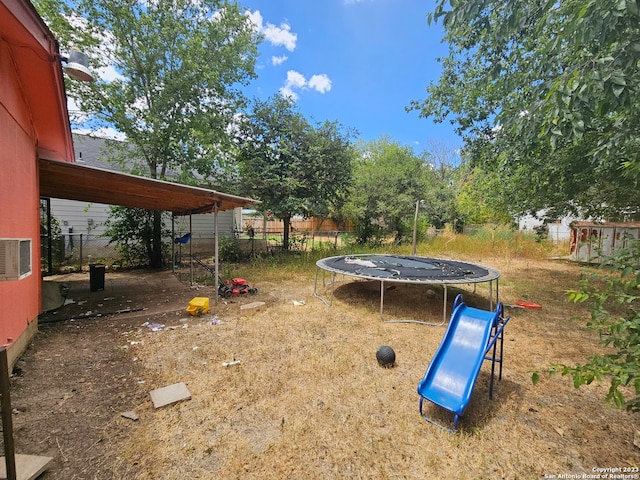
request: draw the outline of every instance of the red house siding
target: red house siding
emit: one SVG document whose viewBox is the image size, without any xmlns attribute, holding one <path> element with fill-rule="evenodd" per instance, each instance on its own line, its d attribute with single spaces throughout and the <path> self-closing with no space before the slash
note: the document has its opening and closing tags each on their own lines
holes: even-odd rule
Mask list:
<svg viewBox="0 0 640 480">
<path fill-rule="evenodd" d="M 0 137 L 0 164 L 2 168 L 0 183 L 1 200 L 0 205 L 0 238 L 32 239 L 32 252 L 31 256 L 32 274 L 22 280 L 0 281 L 0 344 L 9 344 L 17 340 L 31 322 L 36 320 L 39 312 L 41 299 L 39 257 L 39 220 L 36 157 L 33 139 L 28 137 L 25 132 L 9 119 L 6 111 L 0 109 L 0 129 L 4 132 L 10 132 L 12 141 L 8 141 L 4 136 Z"/>
<path fill-rule="evenodd" d="M 4 32 L 0 40 L 0 239 L 31 239 L 31 274 L 19 280 L 0 280 L 0 345 L 7 345 L 10 365 L 14 363 L 37 330 L 37 321 L 41 308 L 40 242 L 38 154 L 43 151 L 62 152 L 51 156 L 73 162 L 73 156 L 65 156 L 71 149 L 66 132 L 69 128 L 66 111 L 57 107 L 65 100 L 64 91 L 60 90 L 62 80 L 58 62 L 47 49 L 54 44 L 54 40 L 29 3 L 14 0 L 0 3 L 0 31 Z M 38 82 L 48 101 L 38 101 Z"/>
</svg>

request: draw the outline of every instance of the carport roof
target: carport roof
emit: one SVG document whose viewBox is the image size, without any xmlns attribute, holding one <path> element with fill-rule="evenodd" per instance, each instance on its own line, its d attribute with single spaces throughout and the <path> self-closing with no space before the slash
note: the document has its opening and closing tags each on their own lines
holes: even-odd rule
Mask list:
<svg viewBox="0 0 640 480">
<path fill-rule="evenodd" d="M 222 193 L 212 190 L 143 177 L 72 163 L 40 158 L 39 162 L 40 190 L 41 196 L 155 210 L 168 211 L 180 215 L 214 212 L 216 207 L 220 211 L 261 203 L 252 199 Z"/>
</svg>

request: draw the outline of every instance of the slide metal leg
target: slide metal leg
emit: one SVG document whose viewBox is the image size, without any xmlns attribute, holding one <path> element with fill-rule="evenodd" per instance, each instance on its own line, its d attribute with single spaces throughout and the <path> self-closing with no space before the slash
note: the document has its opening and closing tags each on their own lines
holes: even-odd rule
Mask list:
<svg viewBox="0 0 640 480">
<path fill-rule="evenodd" d="M 454 414 L 454 423 L 453 428 L 450 428 L 429 417 L 427 417 L 423 411 L 423 405 L 425 398 L 421 396 L 419 400 L 419 410 L 420 414 L 424 420 L 438 427 L 451 433 L 454 433 L 457 429 L 460 416 L 458 414 Z"/>
</svg>

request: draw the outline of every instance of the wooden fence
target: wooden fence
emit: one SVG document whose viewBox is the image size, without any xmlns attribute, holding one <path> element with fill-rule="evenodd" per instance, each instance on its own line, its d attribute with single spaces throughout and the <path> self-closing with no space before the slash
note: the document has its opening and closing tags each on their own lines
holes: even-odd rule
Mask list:
<svg viewBox="0 0 640 480">
<path fill-rule="evenodd" d="M 337 222 L 331 219 L 324 219 L 313 217 L 308 219 L 291 219 L 291 233 L 319 233 L 324 232 L 328 233 L 339 232 L 350 232 L 354 231 L 354 225 L 351 221 Z M 262 217 L 245 217 L 243 220 L 243 233 L 246 233 L 252 227 L 257 236 L 265 232 L 282 232 L 284 228 L 283 221 L 279 220 L 269 220 L 265 221 Z"/>
</svg>

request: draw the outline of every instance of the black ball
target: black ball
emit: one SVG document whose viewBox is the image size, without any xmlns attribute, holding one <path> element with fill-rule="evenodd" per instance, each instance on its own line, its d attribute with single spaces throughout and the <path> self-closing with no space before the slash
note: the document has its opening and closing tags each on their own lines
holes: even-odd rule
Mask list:
<svg viewBox="0 0 640 480">
<path fill-rule="evenodd" d="M 377 360 L 380 366 L 385 368 L 389 368 L 393 367 L 395 360 L 395 351 L 389 346 L 383 345 L 377 350 L 376 355 Z"/>
</svg>

